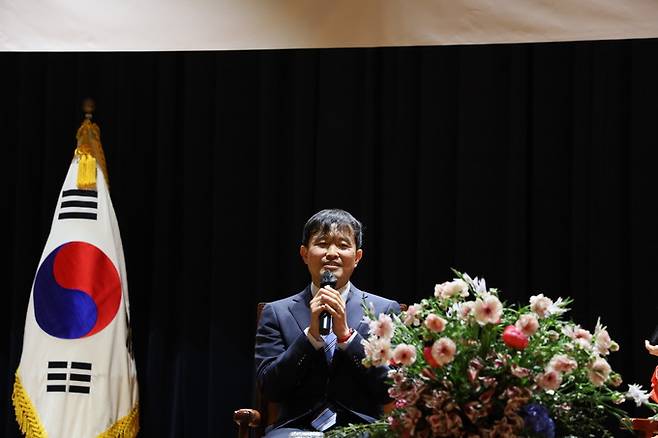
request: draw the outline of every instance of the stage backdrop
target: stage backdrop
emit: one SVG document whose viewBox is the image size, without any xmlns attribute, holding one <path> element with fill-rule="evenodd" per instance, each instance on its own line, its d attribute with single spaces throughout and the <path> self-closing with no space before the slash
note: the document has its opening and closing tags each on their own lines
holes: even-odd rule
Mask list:
<svg viewBox="0 0 658 438">
<path fill-rule="evenodd" d="M 240 49 L 357 47 L 468 44 L 647 38 L 658 38 L 658 3 L 654 0 L 412 0 L 334 0 L 327 2 L 308 0 L 187 0 L 183 2 L 168 0 L 115 0 L 101 4 L 75 0 L 0 1 L 0 50 L 37 51 L 102 51 L 231 50 Z"/>
<path fill-rule="evenodd" d="M 631 382 L 647 384 L 656 361 L 645 353 L 642 343 L 656 325 L 658 215 L 653 205 L 656 195 L 655 169 L 658 110 L 658 40 L 486 46 L 264 51 L 210 53 L 0 54 L 0 117 L 1 173 L 5 190 L 3 239 L 8 259 L 2 266 L 3 304 L 0 308 L 0 423 L 5 437 L 18 434 L 9 397 L 18 360 L 30 287 L 49 228 L 58 193 L 74 149 L 82 97 L 94 96 L 110 174 L 110 189 L 122 233 L 130 285 L 133 337 L 140 384 L 143 437 L 232 436 L 232 410 L 249 405 L 252 391 L 254 315 L 257 302 L 274 300 L 302 289 L 309 281 L 298 253 L 302 223 L 317 209 L 342 206 L 365 223 L 365 257 L 353 279 L 358 286 L 409 304 L 432 293 L 434 284 L 451 278 L 450 266 L 484 278 L 509 302 L 524 302 L 533 294 L 575 297 L 572 316 L 591 330 L 600 315 L 621 347 L 611 362 Z"/>
</svg>

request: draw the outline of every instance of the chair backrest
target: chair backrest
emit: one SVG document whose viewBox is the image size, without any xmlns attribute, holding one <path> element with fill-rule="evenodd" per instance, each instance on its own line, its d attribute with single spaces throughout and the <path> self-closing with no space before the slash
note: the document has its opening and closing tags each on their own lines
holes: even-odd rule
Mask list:
<svg viewBox="0 0 658 438">
<path fill-rule="evenodd" d="M 275 422 L 278 417 L 279 411 L 279 407 L 277 403 L 268 401 L 261 392 L 257 383 L 255 386 L 255 391 L 254 400 L 256 409 L 260 412 L 261 416 L 260 426 L 255 431 L 255 438 L 259 438 L 264 435 L 264 429 Z M 256 327 L 260 321 L 261 315 L 264 308 L 267 303 L 265 302 L 261 302 L 257 304 Z"/>
<path fill-rule="evenodd" d="M 260 426 L 255 430 L 255 438 L 259 438 L 264 435 L 264 429 L 275 422 L 278 417 L 279 411 L 279 407 L 277 403 L 268 401 L 261 392 L 257 384 L 256 383 L 254 400 L 256 409 L 260 412 L 261 416 Z M 256 328 L 260 321 L 261 315 L 264 308 L 267 303 L 265 302 L 261 302 L 257 304 L 256 321 Z M 384 412 L 389 412 L 394 408 L 393 403 L 390 403 L 384 407 Z M 406 311 L 409 307 L 405 304 L 400 304 L 401 311 Z"/>
</svg>

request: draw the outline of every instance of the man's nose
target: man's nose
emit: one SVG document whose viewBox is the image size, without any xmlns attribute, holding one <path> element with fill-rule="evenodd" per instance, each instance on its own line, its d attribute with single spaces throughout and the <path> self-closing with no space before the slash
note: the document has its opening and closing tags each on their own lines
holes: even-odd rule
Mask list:
<svg viewBox="0 0 658 438">
<path fill-rule="evenodd" d="M 338 251 L 336 246 L 334 245 L 329 245 L 328 249 L 327 247 L 326 257 L 332 259 L 337 258 L 338 256 Z"/>
</svg>

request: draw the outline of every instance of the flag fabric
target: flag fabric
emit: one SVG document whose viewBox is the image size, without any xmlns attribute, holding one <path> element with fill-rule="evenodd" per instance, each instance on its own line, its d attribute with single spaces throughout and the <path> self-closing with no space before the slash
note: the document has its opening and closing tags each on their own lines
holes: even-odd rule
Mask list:
<svg viewBox="0 0 658 438">
<path fill-rule="evenodd" d="M 49 235 L 34 278 L 26 317 L 22 355 L 15 379 L 13 401 L 16 417 L 22 432 L 28 437 L 70 438 L 105 437 L 135 437 L 139 429 L 138 384 L 131 344 L 127 279 L 120 233 L 108 189 L 107 175 L 98 126 L 87 118 L 78 131 L 78 145 L 58 199 Z"/>
</svg>

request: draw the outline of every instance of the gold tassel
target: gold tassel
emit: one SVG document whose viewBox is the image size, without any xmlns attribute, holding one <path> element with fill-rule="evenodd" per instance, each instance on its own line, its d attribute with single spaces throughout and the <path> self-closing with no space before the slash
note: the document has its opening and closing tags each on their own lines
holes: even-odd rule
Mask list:
<svg viewBox="0 0 658 438">
<path fill-rule="evenodd" d="M 47 434 L 31 401 L 21 382 L 20 378 L 17 371 L 15 375 L 15 380 L 12 397 L 12 400 L 15 411 L 15 415 L 21 431 L 27 438 L 47 438 Z"/>
<path fill-rule="evenodd" d="M 135 405 L 129 414 L 120 419 L 108 429 L 96 437 L 98 438 L 132 438 L 136 437 L 139 430 L 139 405 Z"/>
<path fill-rule="evenodd" d="M 91 154 L 80 153 L 76 148 L 76 154 L 79 158 L 77 180 L 77 187 L 80 189 L 87 189 L 92 190 L 96 188 L 96 160 Z"/>
<path fill-rule="evenodd" d="M 79 189 L 96 189 L 97 168 L 97 164 L 101 171 L 109 190 L 109 182 L 105 158 L 100 139 L 100 130 L 98 125 L 90 121 L 91 116 L 87 114 L 87 118 L 83 121 L 76 134 L 77 142 L 77 147 L 75 151 L 75 156 L 78 160 L 78 166 L 77 185 Z"/>
</svg>

